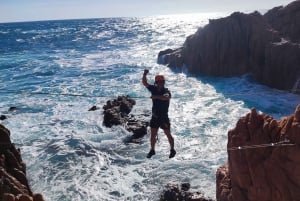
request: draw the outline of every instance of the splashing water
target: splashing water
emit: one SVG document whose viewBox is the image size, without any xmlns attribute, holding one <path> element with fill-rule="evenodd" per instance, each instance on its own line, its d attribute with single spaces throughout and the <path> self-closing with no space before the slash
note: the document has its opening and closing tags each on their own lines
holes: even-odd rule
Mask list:
<svg viewBox="0 0 300 201">
<path fill-rule="evenodd" d="M 11 132 L 12 141 L 21 149 L 23 158 L 27 165 L 27 175 L 34 192 L 41 192 L 47 200 L 73 200 L 158 200 L 164 185 L 170 182 L 189 182 L 195 191 L 203 191 L 206 196 L 215 198 L 215 173 L 217 168 L 227 161 L 227 131 L 234 127 L 239 117 L 248 113 L 250 108 L 254 107 L 277 118 L 292 113 L 299 101 L 299 96 L 279 91 L 257 84 L 248 76 L 229 78 L 217 78 L 193 76 L 187 73 L 175 72 L 164 66 L 156 64 L 157 55 L 160 50 L 180 47 L 187 36 L 195 32 L 199 26 L 206 24 L 209 18 L 216 18 L 225 14 L 210 14 L 171 16 L 162 16 L 142 18 L 123 18 L 53 21 L 0 24 L 0 111 L 9 118 L 2 122 Z M 149 134 L 137 144 L 126 144 L 123 140 L 130 134 L 121 126 L 107 128 L 102 125 L 103 118 L 102 109 L 92 112 L 87 111 L 91 106 L 96 105 L 100 108 L 110 99 L 126 94 L 135 97 L 136 103 L 132 113 L 137 114 L 149 113 L 151 109 L 150 93 L 141 85 L 141 76 L 145 68 L 150 69 L 149 80 L 153 80 L 156 74 L 163 74 L 167 80 L 166 85 L 172 93 L 169 115 L 171 120 L 171 131 L 174 136 L 177 153 L 176 158 L 168 159 L 169 145 L 162 131 L 160 131 L 155 156 L 150 160 L 145 157 L 149 149 Z M 82 96 L 54 95 L 56 94 L 81 94 Z M 12 106 L 18 107 L 16 111 L 7 111 Z"/>
</svg>

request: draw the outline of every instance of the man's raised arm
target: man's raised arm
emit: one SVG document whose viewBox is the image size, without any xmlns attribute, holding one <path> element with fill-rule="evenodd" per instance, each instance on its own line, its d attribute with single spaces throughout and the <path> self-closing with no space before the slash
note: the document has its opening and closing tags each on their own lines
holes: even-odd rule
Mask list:
<svg viewBox="0 0 300 201">
<path fill-rule="evenodd" d="M 147 77 L 146 77 L 149 72 L 149 70 L 145 69 L 143 74 L 142 81 L 143 85 L 146 87 L 150 86 L 149 85 L 147 81 Z"/>
</svg>

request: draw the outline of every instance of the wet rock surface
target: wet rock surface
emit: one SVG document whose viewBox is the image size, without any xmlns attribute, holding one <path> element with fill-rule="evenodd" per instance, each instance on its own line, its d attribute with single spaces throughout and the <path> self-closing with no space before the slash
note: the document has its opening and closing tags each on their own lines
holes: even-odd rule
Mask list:
<svg viewBox="0 0 300 201">
<path fill-rule="evenodd" d="M 214 200 L 210 198 L 206 198 L 201 192 L 191 192 L 189 191 L 190 187 L 190 184 L 188 183 L 182 183 L 179 188 L 179 186 L 178 184 L 174 184 L 170 183 L 171 184 L 166 185 L 164 190 L 160 198 L 160 201 L 214 201 Z"/>
<path fill-rule="evenodd" d="M 107 101 L 107 103 L 103 106 L 104 112 L 103 111 L 104 116 L 104 120 L 103 122 L 106 127 L 110 127 L 119 125 L 123 125 L 128 131 L 133 133 L 131 137 L 127 140 L 133 142 L 134 142 L 134 140 L 144 137 L 147 133 L 147 126 L 149 125 L 149 121 L 144 120 L 146 116 L 149 116 L 149 114 L 144 115 L 143 117 L 130 114 L 134 105 L 136 104 L 135 100 L 130 98 L 129 96 L 120 96 L 115 99 Z"/>
</svg>

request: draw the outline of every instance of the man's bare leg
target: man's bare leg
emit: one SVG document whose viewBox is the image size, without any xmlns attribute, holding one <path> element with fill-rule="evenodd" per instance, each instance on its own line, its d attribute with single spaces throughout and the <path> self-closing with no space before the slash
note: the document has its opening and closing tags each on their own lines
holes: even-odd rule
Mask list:
<svg viewBox="0 0 300 201">
<path fill-rule="evenodd" d="M 164 132 L 168 139 L 170 146 L 170 153 L 169 158 L 173 158 L 176 154 L 176 152 L 174 148 L 174 139 L 171 134 L 170 129 L 164 129 Z"/>
<path fill-rule="evenodd" d="M 154 154 L 155 156 L 155 151 L 156 137 L 158 132 L 158 128 L 151 128 L 151 135 L 150 140 L 151 148 L 148 154 L 147 153 L 147 158 L 151 158 Z"/>
</svg>

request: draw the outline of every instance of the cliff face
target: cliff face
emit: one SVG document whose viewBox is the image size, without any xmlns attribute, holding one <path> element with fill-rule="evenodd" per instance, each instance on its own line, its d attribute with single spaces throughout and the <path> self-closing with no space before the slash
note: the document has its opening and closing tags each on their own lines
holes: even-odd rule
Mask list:
<svg viewBox="0 0 300 201">
<path fill-rule="evenodd" d="M 281 7 L 276 7 L 270 10 L 265 14 L 264 13 L 264 17 L 269 24 L 276 30 L 277 30 L 282 37 L 286 37 L 290 39 L 291 41 L 300 43 L 300 5 L 299 1 L 294 1 L 285 7 L 279 6 Z"/>
<path fill-rule="evenodd" d="M 25 164 L 22 160 L 20 152 L 10 140 L 10 131 L 2 125 L 0 123 L 0 182 L 0 200 L 5 200 L 3 201 L 9 200 L 38 201 L 42 201 L 44 200 L 41 194 L 33 194 L 30 188 L 26 175 L 26 168 Z"/>
<path fill-rule="evenodd" d="M 210 20 L 209 24 L 202 28 L 199 28 L 197 32 L 187 38 L 182 47 L 176 50 L 171 50 L 161 51 L 158 56 L 158 62 L 167 65 L 172 68 L 181 68 L 184 64 L 190 72 L 202 75 L 219 76 L 235 76 L 250 73 L 261 83 L 278 89 L 291 90 L 300 76 L 300 70 L 299 66 L 300 60 L 300 24 L 300 0 L 298 0 L 285 7 L 274 8 L 264 15 L 257 12 L 246 14 L 236 12 L 229 16 L 224 18 L 214 20 Z"/>
<path fill-rule="evenodd" d="M 258 114 L 255 109 L 238 121 L 235 128 L 228 132 L 228 163 L 218 169 L 217 174 L 217 201 L 288 201 L 300 199 L 300 156 L 300 105 L 298 105 L 294 114 L 277 121 L 270 116 L 265 114 Z"/>
</svg>

